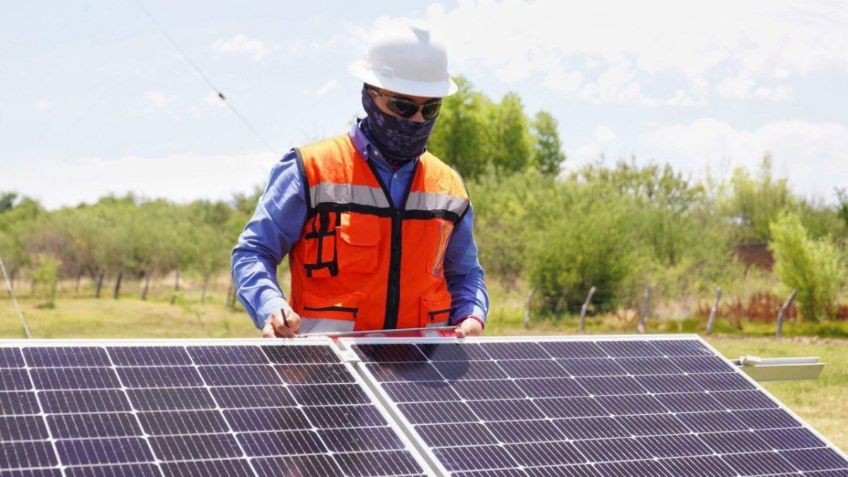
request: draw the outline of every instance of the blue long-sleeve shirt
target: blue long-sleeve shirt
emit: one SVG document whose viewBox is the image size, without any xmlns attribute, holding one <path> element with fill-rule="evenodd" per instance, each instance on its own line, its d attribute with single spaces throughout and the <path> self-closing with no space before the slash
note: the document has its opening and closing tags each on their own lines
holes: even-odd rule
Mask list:
<svg viewBox="0 0 848 477">
<path fill-rule="evenodd" d="M 256 326 L 260 329 L 269 315 L 276 310 L 290 309 L 276 279 L 277 266 L 300 238 L 307 217 L 306 189 L 297 166 L 296 152 L 290 151 L 273 167 L 269 181 L 252 217 L 245 227 L 232 254 L 232 271 L 237 290 L 237 297 L 251 316 Z M 485 321 L 489 302 L 483 271 L 478 260 L 476 244 L 473 237 L 473 210 L 469 205 L 469 210 L 455 227 L 449 241 L 444 260 L 444 274 L 452 297 L 451 324 L 470 315 Z M 413 175 L 414 160 L 394 170 L 387 164 L 356 122 L 349 133 L 353 143 L 362 156 L 374 164 L 380 179 L 391 194 L 393 203 L 400 203 Z"/>
</svg>

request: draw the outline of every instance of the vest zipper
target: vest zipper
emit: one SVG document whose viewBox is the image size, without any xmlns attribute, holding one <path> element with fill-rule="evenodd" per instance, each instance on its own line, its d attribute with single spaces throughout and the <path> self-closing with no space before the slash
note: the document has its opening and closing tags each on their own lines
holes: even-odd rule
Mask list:
<svg viewBox="0 0 848 477">
<path fill-rule="evenodd" d="M 388 280 L 386 310 L 386 314 L 384 324 L 384 329 L 396 329 L 397 325 L 400 295 L 400 270 L 402 234 L 402 213 L 400 209 L 395 209 L 392 219 L 392 234 L 390 260 Z"/>
<path fill-rule="evenodd" d="M 400 278 L 401 272 L 403 212 L 413 184 L 416 179 L 420 163 L 420 159 L 416 161 L 402 199 L 399 205 L 394 203 L 390 191 L 383 182 L 373 163 L 370 159 L 364 159 L 380 187 L 392 209 L 392 224 L 390 254 L 385 313 L 383 329 L 396 329 L 400 302 Z"/>
</svg>

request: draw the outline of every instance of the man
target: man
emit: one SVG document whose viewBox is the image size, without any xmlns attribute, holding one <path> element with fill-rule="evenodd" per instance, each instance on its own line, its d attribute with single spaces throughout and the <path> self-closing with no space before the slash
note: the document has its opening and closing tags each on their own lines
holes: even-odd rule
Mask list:
<svg viewBox="0 0 848 477">
<path fill-rule="evenodd" d="M 481 335 L 488 310 L 488 297 L 472 233 L 473 213 L 465 187 L 457 173 L 424 149 L 444 98 L 458 89 L 448 73 L 445 46 L 428 28 L 398 19 L 374 34 L 366 59 L 348 66 L 351 73 L 364 82 L 361 100 L 367 116 L 357 121 L 349 133 L 288 152 L 272 170 L 270 180 L 232 255 L 233 276 L 238 289 L 238 296 L 264 337 L 292 337 L 299 333 L 412 328 L 454 324 L 457 337 Z M 276 280 L 276 266 L 288 253 L 293 285 L 290 301 L 286 301 Z"/>
</svg>

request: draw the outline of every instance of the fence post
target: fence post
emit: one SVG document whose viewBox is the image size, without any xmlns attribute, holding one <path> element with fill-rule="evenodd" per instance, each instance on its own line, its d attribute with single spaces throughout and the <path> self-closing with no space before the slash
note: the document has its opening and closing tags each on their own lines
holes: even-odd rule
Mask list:
<svg viewBox="0 0 848 477">
<path fill-rule="evenodd" d="M 101 292 L 104 276 L 104 272 L 101 270 L 99 270 L 97 276 L 95 297 L 99 299 L 101 296 Z"/>
<path fill-rule="evenodd" d="M 531 290 L 526 303 L 524 315 L 524 327 L 525 329 L 529 328 L 530 318 L 531 303 L 536 291 L 535 287 L 531 289 Z"/>
<path fill-rule="evenodd" d="M 782 328 L 785 316 L 786 311 L 793 301 L 796 295 L 797 291 L 796 289 L 793 289 L 790 295 L 780 309 L 778 315 L 777 320 L 777 324 L 776 337 L 783 337 Z"/>
<path fill-rule="evenodd" d="M 149 289 L 151 273 L 149 269 L 145 271 L 144 280 L 144 284 L 143 289 L 141 295 L 141 300 L 145 301 L 146 300 L 147 300 Z"/>
<path fill-rule="evenodd" d="M 721 287 L 717 285 L 716 290 L 716 296 L 714 304 L 711 309 L 706 327 L 706 334 L 708 335 L 712 334 L 714 327 L 716 317 L 720 302 L 721 294 Z"/>
<path fill-rule="evenodd" d="M 181 269 L 177 268 L 175 276 L 175 279 L 174 290 L 170 300 L 170 304 L 173 305 L 175 304 L 180 288 L 180 270 Z"/>
<path fill-rule="evenodd" d="M 119 297 L 122 281 L 123 270 L 119 268 L 118 273 L 116 279 L 115 287 L 114 289 L 113 298 L 117 300 Z"/>
<path fill-rule="evenodd" d="M 585 331 L 585 319 L 588 307 L 594 294 L 596 290 L 596 286 L 592 286 L 589 291 L 586 299 L 584 303 L 581 308 L 580 316 L 579 321 L 579 331 Z"/>
<path fill-rule="evenodd" d="M 646 321 L 648 317 L 649 312 L 649 308 L 651 289 L 646 286 L 644 291 L 643 302 L 642 307 L 640 311 L 639 322 L 637 326 L 637 331 L 643 335 L 646 331 Z"/>
</svg>

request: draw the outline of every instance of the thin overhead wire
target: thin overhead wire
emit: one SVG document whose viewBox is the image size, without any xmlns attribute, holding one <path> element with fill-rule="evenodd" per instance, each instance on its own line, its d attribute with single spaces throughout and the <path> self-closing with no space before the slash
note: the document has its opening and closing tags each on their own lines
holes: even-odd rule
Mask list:
<svg viewBox="0 0 848 477">
<path fill-rule="evenodd" d="M 19 318 L 20 323 L 25 335 L 27 339 L 31 339 L 31 334 L 28 325 L 20 308 L 17 302 L 15 294 L 10 279 L 8 275 L 2 258 L 0 258 L 0 268 L 4 277 L 7 288 L 11 296 L 13 304 Z"/>
<path fill-rule="evenodd" d="M 248 129 L 252 131 L 257 138 L 267 147 L 273 151 L 278 150 L 268 141 L 264 137 L 247 119 L 227 98 L 223 93 L 213 82 L 207 74 L 191 59 L 183 48 L 181 48 L 174 38 L 143 4 L 140 0 L 133 0 L 137 5 L 147 16 L 167 39 L 184 60 L 196 71 L 212 90 L 216 93 L 218 97 L 229 109 L 234 114 L 239 118 Z"/>
</svg>

